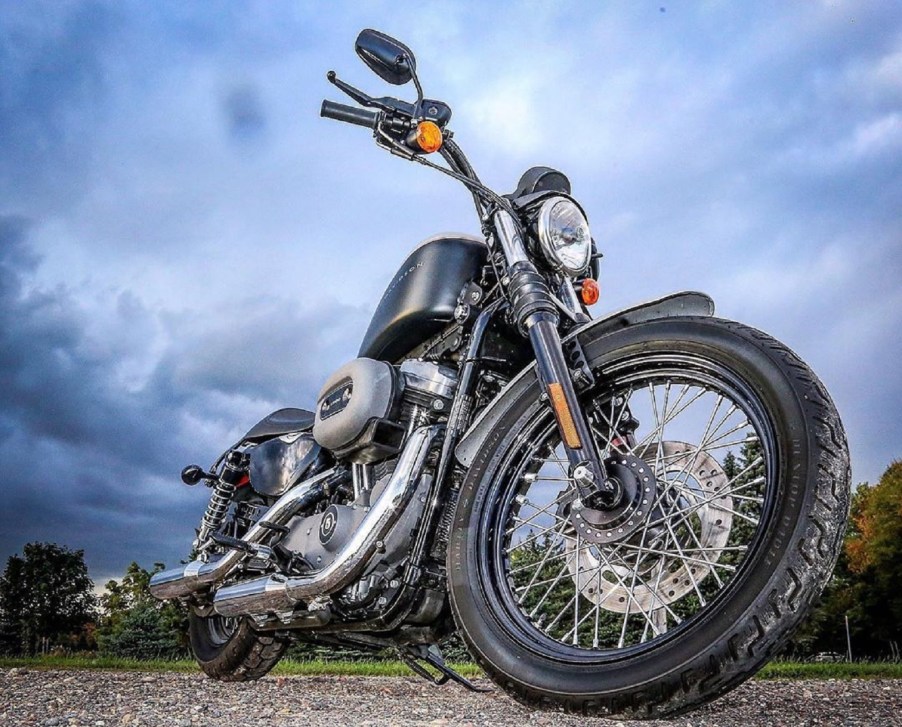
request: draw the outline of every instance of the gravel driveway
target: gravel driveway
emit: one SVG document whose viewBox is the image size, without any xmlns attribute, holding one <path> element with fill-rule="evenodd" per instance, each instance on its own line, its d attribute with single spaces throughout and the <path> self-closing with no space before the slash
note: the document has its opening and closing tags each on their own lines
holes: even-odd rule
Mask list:
<svg viewBox="0 0 902 727">
<path fill-rule="evenodd" d="M 309 727 L 359 725 L 456 725 L 529 726 L 641 725 L 649 722 L 622 722 L 529 711 L 499 693 L 473 694 L 455 686 L 436 687 L 413 678 L 353 677 L 269 677 L 253 684 L 222 684 L 195 674 L 93 671 L 41 671 L 14 669 L 0 672 L 0 723 L 3 727 L 72 725 L 104 727 L 137 725 L 258 727 L 265 725 Z M 825 681 L 751 681 L 710 706 L 678 719 L 653 724 L 698 727 L 704 725 L 792 725 L 902 725 L 902 681 L 877 680 Z"/>
</svg>

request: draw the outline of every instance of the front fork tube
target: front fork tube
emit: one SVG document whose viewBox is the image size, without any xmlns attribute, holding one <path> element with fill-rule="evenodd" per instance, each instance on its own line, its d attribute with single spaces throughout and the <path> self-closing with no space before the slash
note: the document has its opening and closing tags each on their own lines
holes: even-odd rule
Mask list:
<svg viewBox="0 0 902 727">
<path fill-rule="evenodd" d="M 544 313 L 535 313 L 527 319 L 526 326 L 535 355 L 540 383 L 554 413 L 570 467 L 570 474 L 573 478 L 581 500 L 587 506 L 605 507 L 613 505 L 619 496 L 617 483 L 608 478 L 587 419 L 579 402 L 563 352 L 556 318 Z"/>
<path fill-rule="evenodd" d="M 497 209 L 493 217 L 495 232 L 508 265 L 506 280 L 513 316 L 521 331 L 529 336 L 536 359 L 539 378 L 555 416 L 570 466 L 570 476 L 574 479 L 582 504 L 597 508 L 612 508 L 620 498 L 619 484 L 608 476 L 600 457 L 586 417 L 578 401 L 569 368 L 566 363 L 558 330 L 559 319 L 557 307 L 546 280 L 529 258 L 517 221 L 507 210 Z"/>
</svg>

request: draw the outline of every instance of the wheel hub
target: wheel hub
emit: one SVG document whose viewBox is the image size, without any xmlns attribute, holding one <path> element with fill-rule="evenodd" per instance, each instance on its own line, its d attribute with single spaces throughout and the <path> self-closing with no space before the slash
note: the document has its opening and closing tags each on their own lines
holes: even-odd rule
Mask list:
<svg viewBox="0 0 902 727">
<path fill-rule="evenodd" d="M 631 455 L 618 455 L 605 459 L 604 464 L 607 476 L 618 481 L 622 491 L 620 502 L 615 508 L 608 510 L 593 509 L 583 506 L 579 500 L 574 500 L 569 507 L 569 519 L 579 537 L 586 541 L 600 544 L 617 542 L 628 537 L 640 527 L 647 517 L 655 498 L 655 480 L 652 468 L 641 458 Z"/>
</svg>

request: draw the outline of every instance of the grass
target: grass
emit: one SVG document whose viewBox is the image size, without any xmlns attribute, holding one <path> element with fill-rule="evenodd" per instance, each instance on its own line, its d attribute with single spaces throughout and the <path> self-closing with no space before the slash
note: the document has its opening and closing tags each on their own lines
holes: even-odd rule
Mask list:
<svg viewBox="0 0 902 727">
<path fill-rule="evenodd" d="M 882 662 L 821 663 L 775 661 L 768 664 L 758 673 L 757 678 L 764 679 L 812 679 L 816 680 L 876 678 L 887 679 L 902 679 L 902 663 Z"/>
<path fill-rule="evenodd" d="M 814 680 L 874 678 L 889 679 L 902 679 L 902 663 L 879 662 L 841 663 L 808 663 L 776 661 L 764 667 L 755 678 L 766 679 Z M 192 660 L 160 660 L 142 661 L 110 657 L 64 656 L 47 656 L 27 658 L 12 658 L 0 657 L 0 668 L 23 667 L 33 669 L 97 669 L 154 672 L 197 672 L 198 668 Z M 285 659 L 271 672 L 278 676 L 411 676 L 412 672 L 400 661 L 297 661 Z M 479 677 L 483 672 L 474 664 L 453 664 L 455 670 L 468 677 Z"/>
<path fill-rule="evenodd" d="M 189 673 L 199 671 L 194 660 L 138 660 L 101 656 L 38 656 L 17 658 L 0 657 L 0 668 L 22 667 L 32 669 L 87 669 L 156 672 L 178 672 Z M 284 659 L 275 668 L 271 674 L 285 676 L 315 676 L 319 675 L 352 676 L 410 676 L 414 673 L 401 661 L 329 661 L 309 660 L 299 661 Z M 467 677 L 477 677 L 482 675 L 482 670 L 474 664 L 452 664 L 455 670 Z"/>
</svg>

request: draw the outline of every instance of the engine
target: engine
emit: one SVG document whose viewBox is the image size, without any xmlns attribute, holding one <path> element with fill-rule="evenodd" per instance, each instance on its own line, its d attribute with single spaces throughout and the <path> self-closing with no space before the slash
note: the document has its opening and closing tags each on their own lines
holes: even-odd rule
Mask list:
<svg viewBox="0 0 902 727">
<path fill-rule="evenodd" d="M 449 408 L 457 383 L 457 374 L 453 369 L 429 362 L 417 360 L 406 361 L 397 368 L 385 362 L 366 358 L 358 358 L 341 367 L 327 380 L 318 397 L 313 432 L 315 441 L 341 459 L 360 464 L 378 462 L 397 454 L 403 445 L 405 436 L 413 427 L 441 417 Z"/>
<path fill-rule="evenodd" d="M 305 569 L 316 571 L 329 567 L 355 535 L 372 507 L 383 496 L 394 471 L 397 457 L 409 433 L 418 427 L 441 420 L 447 415 L 457 383 L 456 370 L 429 362 L 409 360 L 396 367 L 381 361 L 359 358 L 341 367 L 329 378 L 318 397 L 313 435 L 318 445 L 331 451 L 336 458 L 352 464 L 350 482 L 309 516 L 293 518 L 280 545 L 295 555 Z M 382 544 L 380 554 L 341 596 L 342 603 L 351 607 L 362 606 L 397 586 L 398 567 L 408 552 L 411 531 L 417 527 L 431 478 L 425 474 L 419 480 L 406 507 Z"/>
</svg>

